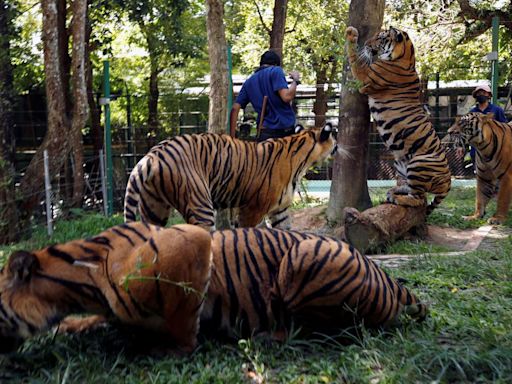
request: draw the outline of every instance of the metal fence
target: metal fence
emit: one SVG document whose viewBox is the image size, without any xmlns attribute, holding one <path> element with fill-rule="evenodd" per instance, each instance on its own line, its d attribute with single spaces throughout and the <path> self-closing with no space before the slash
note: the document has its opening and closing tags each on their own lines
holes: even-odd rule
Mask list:
<svg viewBox="0 0 512 384">
<path fill-rule="evenodd" d="M 178 90 L 167 88 L 161 93 L 159 107 L 160 125 L 155 129 L 148 128 L 141 119 L 143 109 L 147 102 L 147 94 L 117 94 L 111 104 L 113 118 L 112 133 L 114 211 L 122 210 L 125 188 L 128 174 L 135 164 L 154 145 L 163 139 L 173 135 L 188 133 L 204 132 L 207 128 L 208 96 L 206 87 L 195 89 Z M 17 144 L 16 164 L 17 178 L 22 176 L 37 147 L 41 144 L 46 128 L 46 113 L 43 95 L 26 95 L 19 100 L 15 113 Z M 452 86 L 438 82 L 428 88 L 424 98 L 426 107 L 430 108 L 432 123 L 442 138 L 457 114 L 465 113 L 472 105 L 473 99 L 469 96 L 475 84 L 456 84 Z M 85 159 L 84 167 L 86 188 L 83 209 L 103 212 L 102 178 L 100 172 L 100 154 L 94 147 L 90 130 L 86 130 L 84 137 Z M 385 148 L 376 130 L 372 129 L 370 136 L 368 178 L 372 180 L 391 180 L 395 178 L 392 156 Z M 70 160 L 66 170 L 49 170 L 52 182 L 51 209 L 50 216 L 55 217 L 61 214 L 71 196 L 72 184 Z M 306 126 L 311 126 L 314 122 L 313 107 L 315 88 L 301 85 L 296 100 L 297 121 Z M 309 187 L 328 194 L 332 170 L 331 164 L 326 163 L 307 173 L 306 178 L 310 180 Z M 456 157 L 452 150 L 448 150 L 448 157 L 452 173 L 456 178 L 469 179 L 474 177 L 471 164 Z M 328 112 L 325 118 L 336 126 L 338 122 L 339 98 L 339 88 L 333 87 L 335 92 L 328 100 Z M 247 109 L 242 127 L 249 136 L 257 130 L 254 115 Z M 45 206 L 44 190 L 32 192 L 41 195 L 41 207 L 34 215 L 34 222 L 45 222 L 47 217 Z M 501 105 L 505 106 L 510 98 L 510 89 L 504 86 L 500 91 Z M 40 164 L 42 173 L 44 167 Z"/>
</svg>

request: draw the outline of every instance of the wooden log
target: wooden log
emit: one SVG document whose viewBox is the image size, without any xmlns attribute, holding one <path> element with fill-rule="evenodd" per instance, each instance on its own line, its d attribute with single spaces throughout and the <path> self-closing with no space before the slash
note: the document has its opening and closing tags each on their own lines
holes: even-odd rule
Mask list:
<svg viewBox="0 0 512 384">
<path fill-rule="evenodd" d="M 381 204 L 361 212 L 354 208 L 348 207 L 344 209 L 345 220 L 344 233 L 346 240 L 359 250 L 365 253 L 376 251 L 406 236 L 423 237 L 427 234 L 426 217 L 426 211 L 425 206 L 417 207 L 408 207 L 391 204 Z"/>
</svg>

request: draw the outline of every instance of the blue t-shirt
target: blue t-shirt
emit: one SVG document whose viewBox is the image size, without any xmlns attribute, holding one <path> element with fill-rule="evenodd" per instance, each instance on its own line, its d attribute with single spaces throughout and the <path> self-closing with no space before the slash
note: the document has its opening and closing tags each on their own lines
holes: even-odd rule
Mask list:
<svg viewBox="0 0 512 384">
<path fill-rule="evenodd" d="M 485 114 L 492 113 L 493 113 L 494 117 L 494 121 L 495 120 L 499 122 L 508 122 L 508 121 L 505 116 L 504 111 L 502 108 L 493 104 L 489 103 L 486 109 L 482 111 L 482 110 L 479 109 L 478 105 L 472 108 L 469 112 L 477 112 Z"/>
<path fill-rule="evenodd" d="M 260 120 L 260 115 L 262 108 L 264 95 L 268 96 L 263 124 L 264 127 L 270 129 L 286 129 L 294 126 L 295 122 L 295 115 L 290 103 L 285 103 L 278 94 L 279 90 L 288 88 L 284 72 L 280 66 L 270 66 L 265 68 L 258 70 L 245 81 L 236 100 L 244 109 L 250 102 L 258 114 L 258 123 Z"/>
</svg>

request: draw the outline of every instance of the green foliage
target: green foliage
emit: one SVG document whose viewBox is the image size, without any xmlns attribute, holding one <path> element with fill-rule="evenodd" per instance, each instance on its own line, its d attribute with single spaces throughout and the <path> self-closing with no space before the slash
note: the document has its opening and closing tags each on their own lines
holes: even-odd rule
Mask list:
<svg viewBox="0 0 512 384">
<path fill-rule="evenodd" d="M 479 25 L 480 20 L 464 21 L 462 17 L 459 2 L 455 1 L 448 2 L 439 0 L 431 0 L 420 2 L 409 0 L 401 1 L 395 0 L 386 3 L 385 24 L 395 26 L 408 32 L 411 37 L 416 48 L 417 69 L 424 77 L 428 76 L 432 80 L 435 73 L 440 72 L 441 80 L 476 79 L 490 79 L 490 63 L 482 60 L 484 56 L 492 50 L 490 28 L 481 34 L 466 41 L 466 36 Z M 501 71 L 500 80 L 503 84 L 508 79 L 510 56 L 510 41 L 512 34 L 508 28 L 500 27 L 500 48 L 499 52 Z M 496 9 L 496 1 L 486 1 L 470 2 L 485 18 L 484 12 Z"/>
</svg>

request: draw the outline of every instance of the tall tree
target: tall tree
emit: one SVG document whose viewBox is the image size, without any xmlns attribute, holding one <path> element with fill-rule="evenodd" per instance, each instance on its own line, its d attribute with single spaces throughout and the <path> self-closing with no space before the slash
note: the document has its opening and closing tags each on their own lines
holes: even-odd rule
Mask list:
<svg viewBox="0 0 512 384">
<path fill-rule="evenodd" d="M 14 162 L 15 146 L 13 120 L 12 112 L 13 108 L 13 70 L 11 62 L 11 50 L 10 43 L 13 33 L 13 17 L 14 9 L 11 2 L 0 0 L 0 244 L 5 244 L 17 240 L 18 218 L 18 214 L 15 197 Z"/>
<path fill-rule="evenodd" d="M 82 129 L 85 127 L 89 113 L 85 72 L 86 68 L 85 62 L 86 42 L 86 24 L 88 3 L 87 0 L 73 0 L 72 9 L 73 16 L 71 28 L 73 44 L 72 49 L 72 60 L 71 64 L 72 72 L 73 102 L 71 129 L 71 145 L 74 162 L 74 176 L 72 205 L 80 208 L 84 192 L 84 173 L 83 166 L 84 162 L 82 136 Z"/>
<path fill-rule="evenodd" d="M 343 222 L 343 207 L 353 207 L 362 210 L 371 206 L 367 183 L 368 150 L 369 146 L 370 115 L 367 96 L 359 93 L 356 87 L 346 85 L 354 83 L 350 70 L 347 65 L 345 69 L 347 78 L 340 96 L 339 124 L 338 143 L 350 151 L 351 156 L 336 155 L 333 166 L 333 173 L 327 217 L 332 226 Z M 378 31 L 382 25 L 384 14 L 385 0 L 352 0 L 349 9 L 349 25 L 353 26 L 359 30 L 359 41 L 363 42 Z"/>
<path fill-rule="evenodd" d="M 208 48 L 210 68 L 210 86 L 209 101 L 208 132 L 225 133 L 227 128 L 228 89 L 229 85 L 227 58 L 227 43 L 225 33 L 224 20 L 224 8 L 222 0 L 207 0 L 206 4 L 207 6 L 207 30 Z"/>
<path fill-rule="evenodd" d="M 62 80 L 61 60 L 59 54 L 58 11 L 58 0 L 42 0 L 41 4 L 43 17 L 42 34 L 45 70 L 45 79 L 47 103 L 47 131 L 44 139 L 31 161 L 20 184 L 20 190 L 24 198 L 22 207 L 25 215 L 29 215 L 37 204 L 39 197 L 34 191 L 41 191 L 43 184 L 43 151 L 48 149 L 50 171 L 55 175 L 60 171 L 66 160 L 68 152 L 68 141 L 70 126 L 66 111 L 65 96 L 66 92 Z"/>
<path fill-rule="evenodd" d="M 58 5 L 60 0 L 42 0 L 41 5 L 43 17 L 42 29 L 47 107 L 47 131 L 43 142 L 37 150 L 30 163 L 20 184 L 20 191 L 24 198 L 22 206 L 24 217 L 27 218 L 39 201 L 39 194 L 34 192 L 43 190 L 43 151 L 48 150 L 50 174 L 54 177 L 58 176 L 67 159 L 71 149 L 76 153 L 75 142 L 83 127 L 85 113 L 80 110 L 88 107 L 84 99 L 83 60 L 84 50 L 83 46 L 84 42 L 78 40 L 86 37 L 83 30 L 77 31 L 72 45 L 78 47 L 72 51 L 72 61 L 77 72 L 74 76 L 74 84 L 72 100 L 74 106 L 73 119 L 77 118 L 79 123 L 72 123 L 68 116 L 66 101 L 69 90 L 63 73 L 66 69 L 62 57 L 62 39 L 67 39 L 62 32 L 62 27 L 59 23 Z M 83 13 L 87 6 L 85 0 L 76 0 L 76 6 L 80 14 L 79 19 L 83 19 Z M 75 22 L 73 26 L 77 26 L 85 21 Z M 83 161 L 79 160 L 78 168 L 82 166 Z M 81 59 L 76 57 L 81 55 Z M 75 135 L 72 128 L 76 131 Z"/>
<path fill-rule="evenodd" d="M 208 114 L 208 131 L 216 133 L 225 133 L 227 129 L 228 113 L 228 91 L 229 83 L 227 59 L 227 43 L 225 34 L 224 17 L 224 6 L 222 0 L 206 0 L 206 19 L 210 73 L 209 113 Z M 216 227 L 220 229 L 229 227 L 229 214 L 228 210 L 218 211 L 216 222 Z"/>
<path fill-rule="evenodd" d="M 283 47 L 285 32 L 286 20 L 287 12 L 288 0 L 275 0 L 273 12 L 273 19 L 272 28 L 270 34 L 270 49 L 274 50 L 281 58 L 283 54 Z"/>
<path fill-rule="evenodd" d="M 189 0 L 115 0 L 122 9 L 126 10 L 131 21 L 137 23 L 144 37 L 149 56 L 150 67 L 148 103 L 148 128 L 155 130 L 159 127 L 158 111 L 159 89 L 159 75 L 164 70 L 163 61 L 166 56 L 171 58 L 171 63 L 181 55 L 186 57 L 190 56 L 193 49 L 183 35 L 183 23 L 182 16 L 189 5 Z"/>
</svg>

